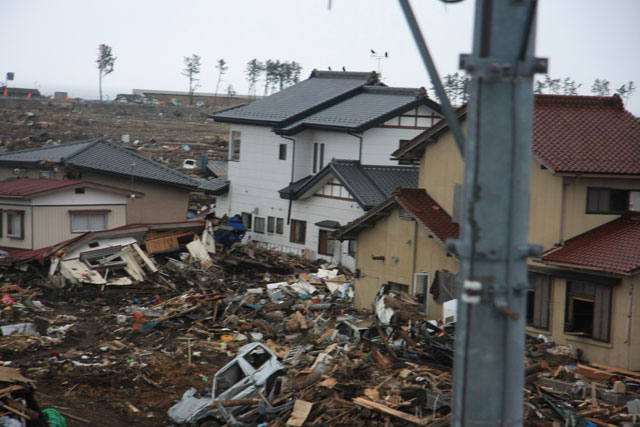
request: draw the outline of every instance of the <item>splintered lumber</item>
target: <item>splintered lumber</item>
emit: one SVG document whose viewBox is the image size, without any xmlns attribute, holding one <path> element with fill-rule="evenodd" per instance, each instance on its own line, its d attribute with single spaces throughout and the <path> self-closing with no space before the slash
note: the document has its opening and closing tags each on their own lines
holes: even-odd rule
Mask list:
<svg viewBox="0 0 640 427">
<path fill-rule="evenodd" d="M 587 378 L 602 381 L 607 381 L 612 377 L 612 373 L 595 368 L 585 365 L 581 364 L 577 364 L 577 368 L 576 373 Z"/>
<path fill-rule="evenodd" d="M 610 366 L 593 362 L 590 362 L 589 365 L 606 371 L 609 371 L 617 373 L 624 375 L 636 377 L 640 378 L 640 372 L 636 372 L 619 368 L 617 368 Z"/>
<path fill-rule="evenodd" d="M 399 418 L 417 425 L 427 425 L 433 419 L 429 418 L 421 418 L 396 410 L 391 408 L 387 406 L 370 400 L 362 397 L 358 397 L 353 399 L 354 403 L 361 406 L 365 408 L 371 409 Z"/>
<path fill-rule="evenodd" d="M 293 410 L 290 417 L 285 424 L 292 426 L 303 426 L 311 410 L 313 403 L 298 399 L 295 399 Z"/>
<path fill-rule="evenodd" d="M 24 413 L 5 404 L 4 405 L 3 403 L 2 408 L 11 412 L 19 416 L 28 420 L 31 420 L 31 417 Z"/>
</svg>

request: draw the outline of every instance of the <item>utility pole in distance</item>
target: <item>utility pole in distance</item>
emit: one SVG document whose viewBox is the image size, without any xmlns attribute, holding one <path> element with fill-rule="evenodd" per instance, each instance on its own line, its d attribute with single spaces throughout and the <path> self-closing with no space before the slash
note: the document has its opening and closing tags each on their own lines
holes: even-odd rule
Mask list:
<svg viewBox="0 0 640 427">
<path fill-rule="evenodd" d="M 523 406 L 526 297 L 528 290 L 527 257 L 538 255 L 542 248 L 528 244 L 529 201 L 531 146 L 533 119 L 533 75 L 547 71 L 547 60 L 534 58 L 536 0 L 477 0 L 476 5 L 473 54 L 461 56 L 461 66 L 471 77 L 471 94 L 468 109 L 468 134 L 464 149 L 464 206 L 460 240 L 451 242 L 450 248 L 458 254 L 460 260 L 458 302 L 454 364 L 454 395 L 453 426 L 523 426 Z"/>
</svg>

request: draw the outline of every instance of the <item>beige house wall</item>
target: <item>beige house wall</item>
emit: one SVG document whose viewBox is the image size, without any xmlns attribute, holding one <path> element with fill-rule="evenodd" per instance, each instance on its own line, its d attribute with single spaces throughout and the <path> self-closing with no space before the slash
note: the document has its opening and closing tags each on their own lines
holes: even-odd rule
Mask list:
<svg viewBox="0 0 640 427">
<path fill-rule="evenodd" d="M 376 222 L 374 227 L 361 231 L 358 236 L 356 256 L 356 264 L 361 272 L 361 277 L 355 281 L 355 294 L 354 303 L 358 309 L 371 309 L 373 300 L 381 285 L 390 281 L 407 285 L 411 288 L 413 280 L 415 235 L 418 225 L 415 221 L 404 220 L 399 217 L 399 208 L 391 209 L 389 216 L 381 218 Z M 384 256 L 384 260 L 373 260 L 373 256 Z"/>
<path fill-rule="evenodd" d="M 553 247 L 553 245 L 561 240 L 561 230 L 562 202 L 563 186 L 562 179 L 552 174 L 549 170 L 541 168 L 540 163 L 536 160 L 532 158 L 531 165 L 531 185 L 530 189 L 529 224 L 529 242 L 542 245 L 546 249 Z"/>
<path fill-rule="evenodd" d="M 83 172 L 82 179 L 102 184 L 114 186 L 144 193 L 142 198 L 129 199 L 127 210 L 127 224 L 167 222 L 186 221 L 190 191 L 172 186 L 136 180 L 132 183 L 130 179 L 89 172 Z"/>
<path fill-rule="evenodd" d="M 427 231 L 419 222 L 400 219 L 398 207 L 390 210 L 390 215 L 377 221 L 374 227 L 361 231 L 358 236 L 356 260 L 356 264 L 361 271 L 361 277 L 355 281 L 355 304 L 357 308 L 371 309 L 373 301 L 381 285 L 390 282 L 400 283 L 409 286 L 409 293 L 414 293 L 414 272 L 429 272 L 429 283 L 432 284 L 436 270 L 446 270 L 454 273 L 457 272 L 457 260 L 453 257 L 448 257 L 444 248 L 436 239 L 428 237 Z M 442 305 L 435 302 L 427 295 L 429 302 L 428 311 L 429 317 L 438 319 L 442 317 Z M 385 260 L 374 260 L 371 256 L 384 256 Z M 421 293 L 423 289 L 416 289 L 416 293 Z"/>
<path fill-rule="evenodd" d="M 435 277 L 436 270 L 446 270 L 452 273 L 457 273 L 458 269 L 458 262 L 456 258 L 452 256 L 447 256 L 446 251 L 442 244 L 434 238 L 429 238 L 425 228 L 419 225 L 420 230 L 417 235 L 416 256 L 416 267 L 415 272 L 426 272 L 430 273 L 429 283 L 431 285 Z M 443 309 L 442 304 L 435 302 L 431 296 L 427 294 L 428 302 L 428 316 L 432 318 L 439 319 L 443 318 Z"/>
<path fill-rule="evenodd" d="M 0 211 L 2 220 L 1 223 L 1 227 L 0 246 L 24 249 L 34 249 L 33 242 L 33 234 L 31 225 L 32 221 L 32 207 L 20 204 L 0 204 Z M 7 214 L 4 210 L 15 210 L 24 212 L 23 225 L 23 239 L 7 237 Z"/>
<path fill-rule="evenodd" d="M 454 184 L 462 184 L 464 165 L 452 135 L 449 131 L 438 138 L 438 141 L 434 143 L 428 143 L 421 159 L 420 166 L 418 187 L 426 189 L 430 196 L 442 206 L 447 213 L 453 214 L 454 196 Z M 463 129 L 466 133 L 466 121 L 463 125 Z"/>
<path fill-rule="evenodd" d="M 183 221 L 186 220 L 189 200 L 189 191 L 173 186 L 126 178 L 92 172 L 82 171 L 82 179 L 88 181 L 145 193 L 142 198 L 129 199 L 127 213 L 127 224 Z M 66 173 L 66 169 L 60 166 L 55 174 L 52 168 L 26 168 L 27 174 L 22 176 L 39 179 L 41 171 L 52 171 L 52 178 L 63 179 Z M 0 179 L 15 177 L 12 167 L 0 167 Z"/>
<path fill-rule="evenodd" d="M 544 334 L 551 340 L 558 344 L 567 345 L 581 349 L 585 359 L 629 370 L 640 370 L 640 279 L 636 276 L 623 279 L 620 284 L 614 287 L 612 291 L 611 317 L 610 324 L 610 339 L 608 343 L 564 333 L 566 302 L 567 278 L 553 278 L 551 285 L 549 320 L 550 330 L 544 330 L 527 326 L 526 331 L 533 335 Z M 629 342 L 626 342 L 627 328 L 627 317 L 629 309 L 630 292 L 633 292 L 630 323 Z"/>
<path fill-rule="evenodd" d="M 83 233 L 71 233 L 71 217 L 68 210 L 93 210 L 108 209 L 112 211 L 107 214 L 107 229 L 126 225 L 126 211 L 127 209 L 125 205 L 101 205 L 79 206 L 41 206 L 33 207 L 33 222 L 27 227 L 33 229 L 33 248 L 36 249 L 53 245 L 77 236 Z"/>
</svg>

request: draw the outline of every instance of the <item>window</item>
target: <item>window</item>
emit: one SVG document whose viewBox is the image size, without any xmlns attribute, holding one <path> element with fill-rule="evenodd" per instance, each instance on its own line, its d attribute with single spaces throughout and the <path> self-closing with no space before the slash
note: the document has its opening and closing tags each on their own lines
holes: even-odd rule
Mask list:
<svg viewBox="0 0 640 427">
<path fill-rule="evenodd" d="M 76 188 L 75 190 L 75 194 L 83 194 L 85 193 L 85 189 L 83 188 Z"/>
<path fill-rule="evenodd" d="M 231 131 L 229 158 L 230 161 L 240 161 L 241 137 L 241 131 Z"/>
<path fill-rule="evenodd" d="M 594 283 L 578 281 L 567 281 L 567 288 L 566 312 L 565 325 L 565 332 L 572 335 L 577 335 L 591 338 L 602 341 L 609 342 L 609 335 L 611 311 L 611 287 Z"/>
<path fill-rule="evenodd" d="M 251 230 L 252 224 L 252 213 L 242 212 L 242 220 L 243 224 L 247 230 Z"/>
<path fill-rule="evenodd" d="M 275 229 L 275 217 L 269 216 L 267 222 L 267 232 L 270 233 L 274 233 Z"/>
<path fill-rule="evenodd" d="M 98 231 L 107 229 L 107 215 L 109 211 L 70 211 L 71 217 L 71 232 L 77 232 Z"/>
<path fill-rule="evenodd" d="M 24 239 L 24 211 L 19 211 L 7 210 L 7 237 L 14 239 Z"/>
<path fill-rule="evenodd" d="M 27 169 L 21 168 L 14 168 L 13 170 L 13 174 L 16 175 L 21 175 L 19 176 L 27 175 Z"/>
<path fill-rule="evenodd" d="M 287 150 L 287 145 L 285 144 L 279 144 L 279 160 L 286 160 Z"/>
<path fill-rule="evenodd" d="M 629 191 L 625 190 L 604 188 L 587 188 L 587 213 L 596 214 L 610 214 L 623 213 L 627 210 L 628 204 Z"/>
<path fill-rule="evenodd" d="M 283 234 L 284 228 L 284 219 L 282 218 L 277 218 L 276 221 L 276 233 L 279 234 Z"/>
<path fill-rule="evenodd" d="M 291 226 L 290 241 L 294 243 L 304 244 L 306 239 L 306 221 L 295 220 L 291 219 Z"/>
<path fill-rule="evenodd" d="M 325 143 L 314 143 L 313 162 L 313 173 L 320 171 L 324 166 L 324 155 Z"/>
<path fill-rule="evenodd" d="M 353 257 L 355 257 L 356 253 L 356 240 L 349 240 L 348 243 L 348 254 Z"/>
<path fill-rule="evenodd" d="M 42 179 L 48 179 L 53 177 L 53 172 L 51 171 L 40 171 L 39 173 L 39 177 Z"/>
<path fill-rule="evenodd" d="M 526 323 L 534 327 L 549 330 L 550 286 L 550 276 L 534 273 L 529 273 L 529 288 L 527 298 L 527 302 Z"/>
<path fill-rule="evenodd" d="M 335 247 L 335 240 L 330 238 L 330 230 L 319 230 L 319 234 L 318 253 L 325 255 L 333 256 Z"/>
<path fill-rule="evenodd" d="M 254 232 L 264 234 L 265 230 L 265 219 L 262 217 L 255 217 L 254 230 Z"/>
</svg>

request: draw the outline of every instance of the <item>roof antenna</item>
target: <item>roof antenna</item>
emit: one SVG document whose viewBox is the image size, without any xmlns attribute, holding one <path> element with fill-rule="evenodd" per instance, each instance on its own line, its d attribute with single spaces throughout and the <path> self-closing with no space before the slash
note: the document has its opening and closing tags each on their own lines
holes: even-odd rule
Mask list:
<svg viewBox="0 0 640 427">
<path fill-rule="evenodd" d="M 377 71 L 378 75 L 381 75 L 381 60 L 384 59 L 388 59 L 389 56 L 387 51 L 384 52 L 384 54 L 378 54 L 374 49 L 370 49 L 371 55 L 373 58 L 377 59 Z"/>
</svg>

